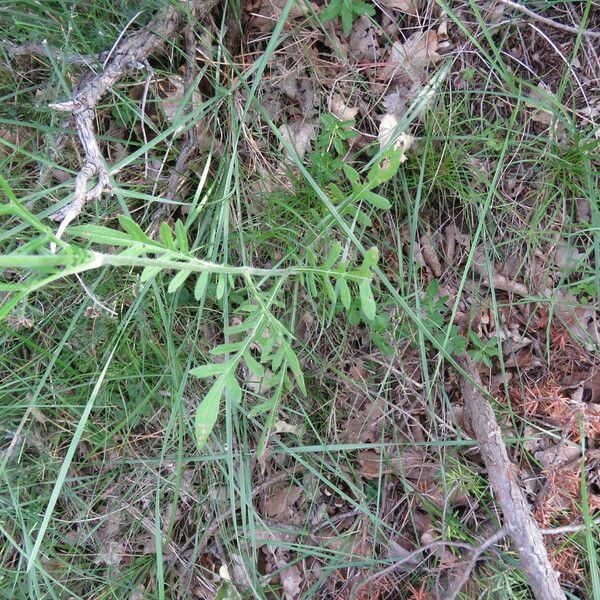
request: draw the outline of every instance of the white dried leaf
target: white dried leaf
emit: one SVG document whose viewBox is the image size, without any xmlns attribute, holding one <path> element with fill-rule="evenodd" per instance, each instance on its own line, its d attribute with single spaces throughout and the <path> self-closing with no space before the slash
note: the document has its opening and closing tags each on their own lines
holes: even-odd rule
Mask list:
<svg viewBox="0 0 600 600">
<path fill-rule="evenodd" d="M 399 122 L 396 116 L 391 114 L 386 114 L 382 119 L 379 127 L 378 140 L 381 148 L 387 147 L 388 145 L 394 137 Z M 402 156 L 400 160 L 401 162 L 405 162 L 406 158 L 406 153 L 410 148 L 414 141 L 414 137 L 403 132 L 396 139 L 393 145 L 394 149 L 402 149 Z"/>
<path fill-rule="evenodd" d="M 298 434 L 298 427 L 295 425 L 286 422 L 282 420 L 277 420 L 273 426 L 272 433 L 287 433 Z"/>
<path fill-rule="evenodd" d="M 220 567 L 219 572 L 219 577 L 224 580 L 229 581 L 231 581 L 231 576 L 230 576 L 228 568 L 226 564 L 224 564 Z"/>
<path fill-rule="evenodd" d="M 401 148 L 403 153 L 402 155 L 401 162 L 404 162 L 406 159 L 406 153 L 412 146 L 414 142 L 414 137 L 406 133 L 402 133 L 395 142 L 394 146 L 397 150 L 397 148 Z"/>
<path fill-rule="evenodd" d="M 399 122 L 396 116 L 391 114 L 385 114 L 380 123 L 378 135 L 378 140 L 381 148 L 386 147 L 390 142 L 394 134 Z"/>
<path fill-rule="evenodd" d="M 294 148 L 299 158 L 303 158 L 311 142 L 315 138 L 316 132 L 316 127 L 314 123 L 307 121 L 296 121 L 291 123 L 280 126 L 279 131 L 290 146 Z"/>
</svg>

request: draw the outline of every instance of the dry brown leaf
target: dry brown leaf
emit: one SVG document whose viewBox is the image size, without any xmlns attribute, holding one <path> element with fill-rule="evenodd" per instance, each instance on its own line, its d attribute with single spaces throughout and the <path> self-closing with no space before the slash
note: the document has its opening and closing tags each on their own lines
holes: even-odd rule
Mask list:
<svg viewBox="0 0 600 600">
<path fill-rule="evenodd" d="M 416 4 L 414 0 L 379 0 L 378 3 L 382 8 L 386 9 L 395 10 L 415 16 L 417 13 L 417 9 Z"/>
<path fill-rule="evenodd" d="M 277 79 L 273 84 L 273 89 L 283 91 L 287 96 L 290 99 L 300 107 L 304 120 L 311 118 L 316 114 L 318 102 L 315 97 L 315 92 L 311 78 L 301 75 L 299 72 L 292 71 L 284 73 L 283 77 Z M 275 113 L 274 117 L 277 117 L 277 113 Z M 282 99 L 278 98 L 279 102 Z M 271 109 L 270 113 L 274 112 Z"/>
<path fill-rule="evenodd" d="M 400 566 L 399 564 L 398 572 L 410 572 L 420 564 L 423 559 L 422 554 L 418 553 L 411 556 L 414 552 L 406 548 L 407 542 L 398 537 L 395 539 L 390 539 L 387 545 L 386 552 L 389 559 L 396 562 L 403 561 Z"/>
<path fill-rule="evenodd" d="M 587 379 L 583 382 L 583 386 L 585 390 L 589 391 L 590 395 L 589 402 L 593 404 L 600 404 L 600 371 L 596 371 Z"/>
<path fill-rule="evenodd" d="M 293 565 L 280 573 L 280 578 L 286 600 L 296 600 L 299 596 L 301 591 L 301 587 L 303 579 L 297 566 Z"/>
<path fill-rule="evenodd" d="M 592 324 L 595 317 L 595 309 L 590 306 L 582 306 L 578 299 L 574 295 L 559 289 L 554 295 L 555 314 L 568 330 L 570 335 L 585 346 L 590 340 L 590 334 L 587 327 Z"/>
<path fill-rule="evenodd" d="M 364 477 L 371 478 L 373 479 L 378 478 L 382 475 L 392 473 L 398 470 L 397 469 L 396 465 L 398 461 L 397 459 L 390 461 L 383 460 L 380 454 L 373 450 L 367 450 L 359 453 L 360 474 Z"/>
<path fill-rule="evenodd" d="M 279 19 L 282 11 L 286 4 L 286 0 L 258 0 L 258 2 L 247 1 L 245 10 L 250 16 L 245 29 L 249 31 L 254 31 L 260 33 L 267 33 L 273 30 Z M 288 16 L 288 20 L 300 18 L 306 15 L 308 10 L 308 3 L 302 2 L 295 2 L 292 6 L 291 10 Z M 318 10 L 318 7 L 313 5 L 312 10 Z"/>
<path fill-rule="evenodd" d="M 529 296 L 529 291 L 525 285 L 499 274 L 493 274 L 491 283 L 488 274 L 488 270 L 486 264 L 487 260 L 483 248 L 478 248 L 475 255 L 475 259 L 473 263 L 474 270 L 481 276 L 483 284 L 487 287 L 493 287 L 498 290 L 502 290 L 522 296 Z"/>
<path fill-rule="evenodd" d="M 348 370 L 348 373 L 351 379 L 355 381 L 363 381 L 365 378 L 367 373 L 362 360 L 358 359 L 354 361 Z"/>
<path fill-rule="evenodd" d="M 388 457 L 382 458 L 380 454 L 374 450 L 366 450 L 358 453 L 361 475 L 368 478 L 377 478 L 381 475 L 385 474 L 394 473 L 402 474 L 407 478 L 416 481 L 431 479 L 433 464 L 427 462 L 426 456 L 424 452 L 415 449 L 411 450 L 404 450 L 399 457 L 389 458 Z"/>
<path fill-rule="evenodd" d="M 6 323 L 13 331 L 17 331 L 23 328 L 30 329 L 35 325 L 34 320 L 20 315 L 9 315 L 6 319 Z"/>
<path fill-rule="evenodd" d="M 291 123 L 282 125 L 279 129 L 280 132 L 284 138 L 295 150 L 299 158 L 303 158 L 310 145 L 311 141 L 315 138 L 316 132 L 316 127 L 314 123 L 307 121 L 298 120 Z"/>
<path fill-rule="evenodd" d="M 351 55 L 357 61 L 375 64 L 379 57 L 380 49 L 376 30 L 373 24 L 368 18 L 362 16 L 355 21 L 348 44 Z"/>
<path fill-rule="evenodd" d="M 161 109 L 165 117 L 169 123 L 173 123 L 179 114 L 180 117 L 183 109 L 181 105 L 186 93 L 183 77 L 177 76 L 173 76 L 168 78 L 162 87 L 162 100 L 160 104 Z M 201 103 L 201 97 L 198 91 L 193 91 L 191 102 L 194 107 Z"/>
<path fill-rule="evenodd" d="M 434 245 L 433 239 L 430 233 L 427 233 L 421 236 L 421 253 L 426 263 L 435 277 L 438 278 L 442 275 L 443 269 Z"/>
<path fill-rule="evenodd" d="M 580 198 L 576 199 L 576 218 L 578 223 L 589 223 L 591 220 L 591 210 L 590 199 L 586 198 Z"/>
<path fill-rule="evenodd" d="M 395 42 L 392 47 L 386 65 L 379 70 L 379 77 L 384 80 L 396 79 L 411 83 L 422 83 L 426 78 L 429 65 L 441 59 L 437 51 L 439 46 L 438 35 L 434 29 L 426 32 L 414 32 L 405 43 Z"/>
<path fill-rule="evenodd" d="M 544 470 L 548 470 L 552 468 L 556 468 L 576 460 L 581 454 L 581 449 L 579 445 L 565 442 L 561 442 L 550 447 L 544 450 L 537 451 L 534 455 L 536 459 L 542 466 Z"/>
<path fill-rule="evenodd" d="M 291 485 L 276 489 L 269 499 L 264 502 L 264 512 L 266 516 L 277 519 L 283 517 L 287 517 L 287 514 L 294 505 L 302 496 L 302 490 L 299 486 Z"/>
<path fill-rule="evenodd" d="M 578 268 L 578 264 L 586 254 L 579 252 L 577 248 L 572 245 L 567 243 L 563 243 L 556 248 L 554 255 L 554 262 L 559 268 L 573 271 Z"/>
</svg>

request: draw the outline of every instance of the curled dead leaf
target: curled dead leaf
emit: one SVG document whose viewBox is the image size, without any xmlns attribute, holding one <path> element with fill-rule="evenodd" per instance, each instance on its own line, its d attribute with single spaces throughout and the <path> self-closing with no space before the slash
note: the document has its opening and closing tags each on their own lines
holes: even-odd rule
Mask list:
<svg viewBox="0 0 600 600">
<path fill-rule="evenodd" d="M 358 107 L 350 107 L 339 94 L 335 94 L 331 100 L 330 109 L 332 113 L 342 121 L 348 121 L 354 119 L 358 113 L 359 109 Z"/>
<path fill-rule="evenodd" d="M 250 17 L 246 25 L 245 29 L 249 31 L 254 31 L 258 33 L 267 33 L 273 30 L 279 20 L 282 11 L 286 4 L 286 0 L 260 0 L 248 11 Z M 292 20 L 300 18 L 306 15 L 309 10 L 310 3 L 300 2 L 294 2 L 288 16 L 288 20 Z M 311 10 L 318 9 L 314 5 Z"/>
<path fill-rule="evenodd" d="M 438 278 L 442 275 L 443 269 L 436 250 L 434 246 L 433 237 L 429 232 L 421 236 L 421 251 L 423 258 L 430 269 L 434 276 Z"/>
<path fill-rule="evenodd" d="M 296 600 L 299 596 L 301 591 L 301 587 L 303 579 L 297 566 L 294 565 L 281 572 L 280 578 L 286 600 Z"/>
<path fill-rule="evenodd" d="M 382 119 L 379 127 L 378 140 L 381 148 L 386 148 L 396 134 L 397 127 L 399 122 L 397 117 L 392 114 L 386 114 Z M 403 132 L 396 138 L 393 146 L 395 150 L 402 149 L 402 154 L 400 162 L 406 162 L 406 153 L 411 147 L 414 141 L 414 137 Z"/>
<path fill-rule="evenodd" d="M 397 11 L 415 16 L 417 15 L 417 8 L 415 0 L 379 0 L 378 4 L 384 9 L 396 10 Z"/>
</svg>

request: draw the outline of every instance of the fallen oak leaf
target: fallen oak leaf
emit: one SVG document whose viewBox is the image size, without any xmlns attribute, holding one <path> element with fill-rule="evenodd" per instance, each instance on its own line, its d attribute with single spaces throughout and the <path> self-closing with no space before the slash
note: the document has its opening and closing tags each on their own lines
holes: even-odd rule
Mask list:
<svg viewBox="0 0 600 600">
<path fill-rule="evenodd" d="M 310 144 L 314 139 L 316 134 L 316 127 L 314 123 L 307 121 L 302 121 L 298 120 L 291 123 L 280 126 L 279 130 L 285 140 L 296 152 L 299 158 L 303 158 Z M 290 155 L 285 147 L 286 154 Z"/>
<path fill-rule="evenodd" d="M 330 111 L 341 121 L 349 121 L 355 118 L 359 111 L 359 107 L 350 107 L 343 99 L 339 94 L 335 94 L 331 100 L 330 107 Z"/>
<path fill-rule="evenodd" d="M 300 595 L 303 579 L 297 566 L 295 565 L 289 567 L 280 573 L 280 578 L 286 600 L 296 600 Z"/>
<path fill-rule="evenodd" d="M 356 61 L 372 63 L 374 65 L 379 59 L 380 48 L 375 28 L 372 22 L 368 19 L 361 16 L 354 24 L 348 44 L 349 49 L 352 56 Z"/>
</svg>

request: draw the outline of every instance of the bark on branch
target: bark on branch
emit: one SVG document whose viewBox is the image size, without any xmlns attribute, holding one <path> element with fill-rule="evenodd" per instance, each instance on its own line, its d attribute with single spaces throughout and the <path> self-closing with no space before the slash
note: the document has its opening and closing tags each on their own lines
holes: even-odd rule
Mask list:
<svg viewBox="0 0 600 600">
<path fill-rule="evenodd" d="M 92 72 L 85 74 L 75 88 L 72 98 L 66 101 L 49 105 L 56 110 L 71 113 L 84 151 L 84 164 L 76 179 L 74 198 L 69 204 L 52 216 L 53 219 L 61 222 L 56 235 L 60 237 L 70 222 L 78 216 L 86 202 L 100 197 L 104 190 L 110 190 L 109 175 L 96 138 L 94 129 L 95 109 L 100 100 L 118 80 L 132 70 L 146 67 L 149 56 L 162 49 L 167 41 L 175 36 L 183 22 L 184 15 L 177 5 L 166 2 L 166 7 L 151 19 L 145 27 L 123 37 L 108 54 L 100 72 Z M 204 17 L 216 4 L 218 0 L 188 0 L 187 5 L 191 12 L 198 18 Z M 93 176 L 97 177 L 97 183 L 88 191 L 88 185 Z"/>
<path fill-rule="evenodd" d="M 480 391 L 481 381 L 476 366 L 470 358 L 465 355 L 458 361 L 470 377 L 461 377 L 461 384 L 465 407 L 465 412 L 475 433 L 488 474 L 491 487 L 503 513 L 506 528 L 519 554 L 522 566 L 537 600 L 565 600 L 566 597 L 560 586 L 557 574 L 550 563 L 541 533 L 533 518 L 529 504 L 518 480 L 516 468 L 510 460 L 492 407 Z"/>
</svg>

